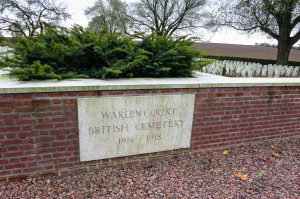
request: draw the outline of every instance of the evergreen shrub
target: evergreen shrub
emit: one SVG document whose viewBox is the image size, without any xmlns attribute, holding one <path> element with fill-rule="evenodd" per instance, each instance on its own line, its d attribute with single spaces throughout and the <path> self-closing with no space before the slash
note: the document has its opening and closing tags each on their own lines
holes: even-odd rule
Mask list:
<svg viewBox="0 0 300 199">
<path fill-rule="evenodd" d="M 113 33 L 103 30 L 99 33 L 93 33 L 86 30 L 79 26 L 75 26 L 69 29 L 63 27 L 55 28 L 47 26 L 44 34 L 39 35 L 35 37 L 24 37 L 19 39 L 18 43 L 13 45 L 14 51 L 14 57 L 5 59 L 5 65 L 13 68 L 10 74 L 11 77 L 15 77 L 20 80 L 43 79 L 89 78 L 111 78 L 134 77 L 187 77 L 192 76 L 192 71 L 201 69 L 203 63 L 198 61 L 203 55 L 203 53 L 194 49 L 193 44 L 193 38 L 181 37 L 162 37 L 155 33 L 143 37 L 142 41 L 138 42 L 134 42 L 133 37 L 123 36 L 117 33 Z"/>
</svg>

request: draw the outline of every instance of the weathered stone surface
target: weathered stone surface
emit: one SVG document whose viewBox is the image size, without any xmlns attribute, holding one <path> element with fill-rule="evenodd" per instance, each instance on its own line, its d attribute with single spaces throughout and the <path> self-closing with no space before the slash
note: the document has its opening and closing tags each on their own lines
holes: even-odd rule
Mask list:
<svg viewBox="0 0 300 199">
<path fill-rule="evenodd" d="M 292 73 L 292 77 L 297 77 L 300 69 L 300 67 L 296 66 L 293 71 Z"/>
<path fill-rule="evenodd" d="M 184 94 L 180 95 L 162 95 L 140 96 L 107 97 L 91 98 L 78 98 L 79 133 L 80 149 L 80 161 L 86 161 L 148 153 L 183 148 L 188 148 L 190 144 L 192 125 L 195 96 L 194 94 Z"/>
</svg>

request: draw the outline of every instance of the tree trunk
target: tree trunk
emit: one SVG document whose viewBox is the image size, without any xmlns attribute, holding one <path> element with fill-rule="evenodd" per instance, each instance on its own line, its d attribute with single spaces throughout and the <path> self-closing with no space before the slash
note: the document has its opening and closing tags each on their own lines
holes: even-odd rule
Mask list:
<svg viewBox="0 0 300 199">
<path fill-rule="evenodd" d="M 277 58 L 277 65 L 288 65 L 288 61 L 291 48 L 290 42 L 282 40 L 279 39 L 278 43 Z"/>
</svg>

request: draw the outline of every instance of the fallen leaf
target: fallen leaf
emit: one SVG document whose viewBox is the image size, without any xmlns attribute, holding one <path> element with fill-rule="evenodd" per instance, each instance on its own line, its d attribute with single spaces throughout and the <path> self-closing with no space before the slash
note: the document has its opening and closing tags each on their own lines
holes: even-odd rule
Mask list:
<svg viewBox="0 0 300 199">
<path fill-rule="evenodd" d="M 296 141 L 294 140 L 292 140 L 292 143 L 296 143 Z"/>
<path fill-rule="evenodd" d="M 247 174 L 242 174 L 239 172 L 235 174 L 234 175 L 244 181 L 246 181 L 248 179 Z"/>
<path fill-rule="evenodd" d="M 280 158 L 280 155 L 276 153 L 273 153 L 272 155 L 277 158 Z"/>
<path fill-rule="evenodd" d="M 225 155 L 228 154 L 228 151 L 225 151 L 221 154 Z"/>
<path fill-rule="evenodd" d="M 264 161 L 267 162 L 269 161 L 268 158 L 265 157 L 261 159 Z"/>
<path fill-rule="evenodd" d="M 265 175 L 265 171 L 261 171 L 259 174 L 259 176 L 261 176 Z"/>
</svg>

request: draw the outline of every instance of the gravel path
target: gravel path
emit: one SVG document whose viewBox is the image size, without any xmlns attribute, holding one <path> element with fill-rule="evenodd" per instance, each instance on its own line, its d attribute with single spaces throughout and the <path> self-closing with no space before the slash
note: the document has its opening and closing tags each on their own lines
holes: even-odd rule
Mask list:
<svg viewBox="0 0 300 199">
<path fill-rule="evenodd" d="M 121 168 L 107 169 L 95 172 L 82 173 L 82 174 L 63 177 L 58 177 L 31 179 L 21 182 L 13 182 L 0 186 L 0 198 L 252 198 L 295 198 L 300 199 L 300 138 L 295 138 L 242 146 L 229 149 L 227 154 L 222 150 L 206 152 L 192 156 L 186 155 L 178 157 L 172 160 L 127 168 Z M 241 174 L 236 177 L 237 173 Z"/>
</svg>

